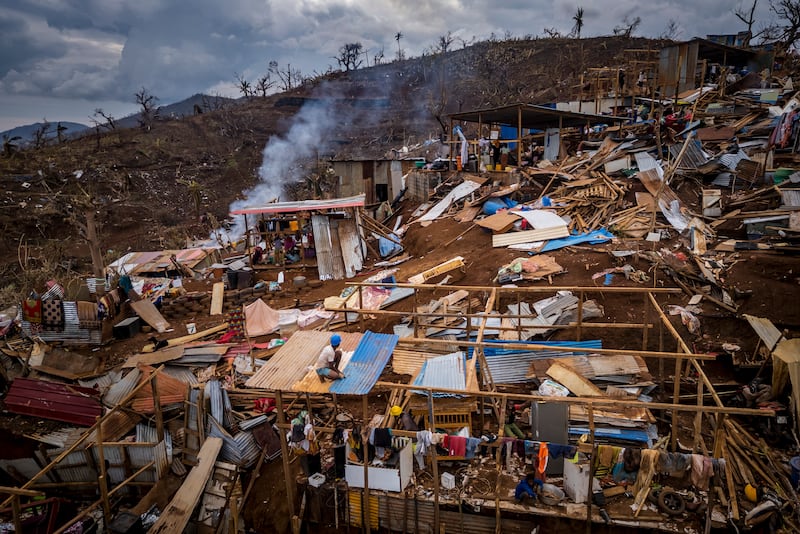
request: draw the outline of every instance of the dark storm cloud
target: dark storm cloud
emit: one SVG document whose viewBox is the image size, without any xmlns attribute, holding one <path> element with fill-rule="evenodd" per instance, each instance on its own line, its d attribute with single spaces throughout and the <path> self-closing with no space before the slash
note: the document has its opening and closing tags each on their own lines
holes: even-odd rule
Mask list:
<svg viewBox="0 0 800 534">
<path fill-rule="evenodd" d="M 133 92 L 144 85 L 164 103 L 178 100 L 199 91 L 221 91 L 233 95 L 234 71 L 253 79 L 264 73 L 270 60 L 300 68 L 304 73 L 321 72 L 337 62 L 333 59 L 342 43 L 360 41 L 371 56 L 383 49 L 386 60 L 396 57 L 395 33 L 402 32 L 400 45 L 408 56 L 420 55 L 449 31 L 460 43 L 509 33 L 516 36 L 541 36 L 545 27 L 568 33 L 573 25 L 572 17 L 579 4 L 585 4 L 583 36 L 609 35 L 625 17 L 642 19 L 636 35 L 659 36 L 671 19 L 677 21 L 683 39 L 710 33 L 733 33 L 743 28 L 732 13 L 736 5 L 729 0 L 665 0 L 646 3 L 639 0 L 596 0 L 588 3 L 571 0 L 362 0 L 192 0 L 25 0 L 0 7 L 0 99 L 19 97 L 108 99 L 131 102 Z M 758 20 L 768 19 L 767 2 L 759 2 Z"/>
</svg>

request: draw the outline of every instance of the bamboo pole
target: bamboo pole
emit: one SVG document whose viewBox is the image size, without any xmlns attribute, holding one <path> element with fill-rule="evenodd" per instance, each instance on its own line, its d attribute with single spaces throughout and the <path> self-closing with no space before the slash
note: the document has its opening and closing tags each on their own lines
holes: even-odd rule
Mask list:
<svg viewBox="0 0 800 534">
<path fill-rule="evenodd" d="M 379 282 L 347 282 L 346 285 L 359 286 L 369 286 L 399 288 L 427 289 L 431 290 L 452 292 L 460 290 L 471 292 L 486 292 L 495 290 L 499 293 L 510 292 L 535 293 L 552 293 L 560 291 L 570 291 L 574 292 L 583 291 L 587 293 L 619 293 L 623 294 L 634 293 L 674 294 L 682 292 L 680 288 L 625 287 L 587 286 L 536 286 L 511 288 L 507 287 L 483 286 L 469 286 L 401 283 L 390 284 Z"/>
<path fill-rule="evenodd" d="M 111 512 L 108 492 L 106 462 L 105 462 L 102 425 L 98 424 L 96 432 L 97 447 L 97 451 L 100 475 L 99 474 L 98 481 L 103 506 L 104 520 L 105 524 L 108 524 L 111 520 Z M 96 417 L 96 421 L 100 422 L 100 417 Z"/>
<path fill-rule="evenodd" d="M 440 493 L 439 488 L 440 484 L 438 466 L 438 458 L 435 444 L 431 444 L 432 456 L 432 468 L 434 481 L 434 533 L 439 532 L 440 526 L 439 495 Z M 435 432 L 436 427 L 435 422 L 435 416 L 432 392 L 428 391 L 428 398 L 429 422 L 429 429 L 431 433 Z"/>
</svg>

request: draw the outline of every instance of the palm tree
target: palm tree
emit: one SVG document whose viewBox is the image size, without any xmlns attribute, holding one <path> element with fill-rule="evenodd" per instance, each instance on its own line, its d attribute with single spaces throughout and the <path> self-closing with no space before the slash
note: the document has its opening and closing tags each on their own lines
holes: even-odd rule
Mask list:
<svg viewBox="0 0 800 534">
<path fill-rule="evenodd" d="M 574 34 L 579 40 L 580 38 L 581 31 L 584 24 L 584 10 L 582 7 L 578 7 L 575 14 L 572 17 L 575 23 L 572 30 L 573 36 Z"/>
<path fill-rule="evenodd" d="M 397 57 L 398 61 L 403 59 L 402 49 L 400 47 L 400 41 L 403 36 L 402 32 L 397 32 L 394 37 L 397 43 L 398 49 Z"/>
</svg>

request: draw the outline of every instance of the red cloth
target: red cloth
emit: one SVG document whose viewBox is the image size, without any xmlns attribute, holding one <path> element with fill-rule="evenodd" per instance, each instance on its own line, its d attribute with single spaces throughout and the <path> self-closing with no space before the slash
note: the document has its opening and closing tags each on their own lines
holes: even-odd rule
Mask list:
<svg viewBox="0 0 800 534">
<path fill-rule="evenodd" d="M 467 438 L 459 436 L 449 436 L 449 452 L 450 456 L 465 456 L 466 452 Z"/>
</svg>

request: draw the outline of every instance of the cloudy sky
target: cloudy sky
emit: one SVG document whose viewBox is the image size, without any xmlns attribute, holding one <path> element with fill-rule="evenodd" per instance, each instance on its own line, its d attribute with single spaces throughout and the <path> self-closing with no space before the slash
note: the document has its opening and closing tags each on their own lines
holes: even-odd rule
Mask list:
<svg viewBox="0 0 800 534">
<path fill-rule="evenodd" d="M 464 41 L 496 35 L 542 35 L 545 27 L 569 33 L 577 6 L 584 5 L 584 36 L 606 35 L 625 18 L 642 17 L 636 35 L 655 36 L 662 34 L 671 18 L 678 23 L 680 40 L 712 33 L 734 33 L 744 28 L 732 13 L 738 0 L 526 0 L 0 0 L 0 131 L 46 118 L 51 122 L 69 120 L 89 124 L 89 116 L 98 107 L 119 118 L 136 110 L 133 94 L 143 86 L 160 99 L 159 104 L 175 102 L 198 92 L 236 96 L 234 72 L 253 80 L 266 71 L 270 60 L 298 67 L 304 73 L 325 72 L 342 43 L 360 41 L 374 55 L 383 49 L 387 60 L 397 55 L 396 32 L 402 32 L 401 46 L 407 55 L 418 55 L 449 31 Z M 758 20 L 768 20 L 767 0 L 759 0 Z"/>
</svg>

